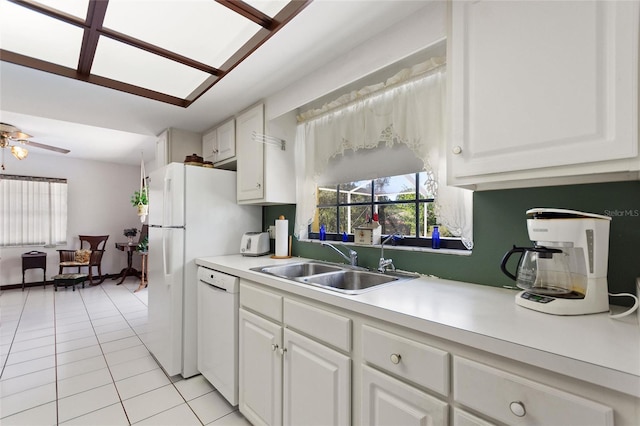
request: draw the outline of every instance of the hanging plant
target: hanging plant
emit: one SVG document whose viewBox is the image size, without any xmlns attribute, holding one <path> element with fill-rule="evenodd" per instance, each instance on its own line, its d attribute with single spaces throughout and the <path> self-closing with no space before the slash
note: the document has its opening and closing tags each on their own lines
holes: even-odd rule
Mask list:
<svg viewBox="0 0 640 426">
<path fill-rule="evenodd" d="M 134 207 L 136 207 L 140 205 L 148 205 L 148 196 L 147 187 L 145 186 L 139 191 L 135 191 L 131 198 L 131 202 Z"/>
<path fill-rule="evenodd" d="M 148 206 L 149 202 L 148 197 L 148 188 L 146 184 L 146 178 L 143 159 L 141 157 L 141 183 L 140 190 L 135 192 L 131 199 L 132 205 L 137 208 L 137 213 L 142 223 L 144 222 L 148 213 Z"/>
</svg>

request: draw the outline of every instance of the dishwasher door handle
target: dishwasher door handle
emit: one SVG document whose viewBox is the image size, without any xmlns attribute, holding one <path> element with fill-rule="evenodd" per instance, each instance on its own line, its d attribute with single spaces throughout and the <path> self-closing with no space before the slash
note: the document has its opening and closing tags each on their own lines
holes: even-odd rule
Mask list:
<svg viewBox="0 0 640 426">
<path fill-rule="evenodd" d="M 217 291 L 227 292 L 227 289 L 215 285 L 204 281 L 202 280 L 200 280 L 200 282 L 213 288 L 214 289 L 219 290 Z"/>
</svg>

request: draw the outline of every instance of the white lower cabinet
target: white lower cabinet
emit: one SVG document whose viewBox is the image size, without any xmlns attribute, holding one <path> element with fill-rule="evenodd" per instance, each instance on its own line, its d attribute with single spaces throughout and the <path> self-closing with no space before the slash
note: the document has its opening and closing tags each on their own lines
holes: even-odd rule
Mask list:
<svg viewBox="0 0 640 426">
<path fill-rule="evenodd" d="M 328 346 L 333 341 L 345 344 L 345 335 L 351 337 L 350 320 L 307 304 L 294 301 L 241 280 L 240 292 L 239 369 L 239 411 L 254 425 L 351 425 L 351 361 L 350 356 Z M 315 326 L 333 322 L 342 325 L 334 334 L 321 326 L 317 334 L 312 334 Z M 287 317 L 291 320 L 293 326 L 298 325 L 307 336 L 288 328 Z M 302 318 L 316 318 L 319 324 L 309 323 Z"/>
<path fill-rule="evenodd" d="M 469 413 L 457 407 L 453 409 L 452 426 L 495 426 L 495 424 L 491 423 Z"/>
<path fill-rule="evenodd" d="M 283 419 L 285 425 L 349 425 L 351 421 L 351 379 L 350 358 L 317 342 L 288 329 L 284 329 L 285 352 L 284 353 Z"/>
<path fill-rule="evenodd" d="M 399 425 L 412 426 L 421 426 L 425 425 L 434 426 L 444 426 L 448 424 L 448 404 L 418 389 L 363 364 L 362 369 L 362 397 L 361 410 L 362 424 L 374 426 L 386 425 L 391 426 Z"/>
<path fill-rule="evenodd" d="M 282 358 L 278 350 L 282 347 L 282 326 L 240 308 L 239 319 L 239 408 L 243 415 L 254 425 L 282 425 Z"/>
<path fill-rule="evenodd" d="M 448 340 L 367 316 L 241 279 L 240 287 L 239 390 L 239 410 L 254 425 L 332 426 L 339 425 L 393 425 L 466 426 L 524 425 L 610 426 L 638 426 L 638 398 L 573 379 L 520 362 L 504 358 Z"/>
<path fill-rule="evenodd" d="M 614 422 L 613 408 L 515 375 L 477 362 L 456 356 L 453 362 L 453 378 L 454 400 L 459 403 L 493 419 L 512 425 L 582 425 L 612 426 Z"/>
</svg>

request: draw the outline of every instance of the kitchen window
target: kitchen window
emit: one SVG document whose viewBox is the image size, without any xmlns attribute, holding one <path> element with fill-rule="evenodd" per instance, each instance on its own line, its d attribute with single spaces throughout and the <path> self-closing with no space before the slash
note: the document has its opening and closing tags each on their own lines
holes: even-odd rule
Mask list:
<svg viewBox="0 0 640 426">
<path fill-rule="evenodd" d="M 67 179 L 5 175 L 0 175 L 0 246 L 5 247 L 60 245 L 66 244 L 67 228 Z"/>
<path fill-rule="evenodd" d="M 446 101 L 446 74 L 444 58 L 432 58 L 399 72 L 383 82 L 345 94 L 317 109 L 309 110 L 298 115 L 295 156 L 297 199 L 295 233 L 298 240 L 317 239 L 320 225 L 324 224 L 329 235 L 327 239 L 341 240 L 343 231 L 351 234 L 348 240 L 353 240 L 354 227 L 370 219 L 377 213 L 383 227 L 382 234 L 402 233 L 409 236 L 399 242 L 403 245 L 429 246 L 433 226 L 437 224 L 446 243 L 440 247 L 471 249 L 473 245 L 472 232 L 472 192 L 446 185 L 445 109 Z"/>
<path fill-rule="evenodd" d="M 460 249 L 465 248 L 459 238 L 455 238 L 444 225 L 438 224 L 435 199 L 437 183 L 432 173 L 420 172 L 387 177 L 349 182 L 335 185 L 321 185 L 317 187 L 318 201 L 316 213 L 310 227 L 309 237 L 314 240 L 319 238 L 320 225 L 324 225 L 328 240 L 342 241 L 343 233 L 347 233 L 348 241 L 352 241 L 355 228 L 365 225 L 376 217 L 381 226 L 382 235 L 400 234 L 405 238 L 396 241 L 396 245 L 430 247 L 433 227 L 438 225 L 441 237 L 441 248 Z"/>
</svg>

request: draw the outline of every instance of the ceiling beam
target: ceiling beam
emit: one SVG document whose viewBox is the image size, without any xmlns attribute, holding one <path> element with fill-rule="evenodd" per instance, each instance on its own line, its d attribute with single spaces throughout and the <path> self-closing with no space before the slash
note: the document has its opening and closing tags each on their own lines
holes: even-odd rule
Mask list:
<svg viewBox="0 0 640 426">
<path fill-rule="evenodd" d="M 99 31 L 102 27 L 106 14 L 108 4 L 108 0 L 99 1 L 95 0 L 90 0 L 88 8 L 86 21 L 88 25 L 84 30 L 83 38 L 81 46 L 77 71 L 82 75 L 90 75 L 91 69 L 96 52 L 99 38 Z"/>
<path fill-rule="evenodd" d="M 80 75 L 77 70 L 13 52 L 0 49 L 0 60 L 57 75 L 91 83 L 112 89 L 151 99 L 181 107 L 186 107 L 190 104 L 183 99 L 163 93 L 118 81 L 104 77 L 93 75 Z"/>
</svg>

